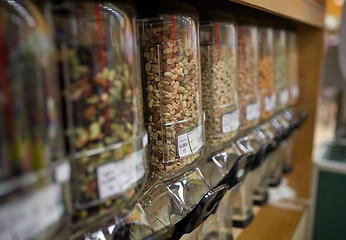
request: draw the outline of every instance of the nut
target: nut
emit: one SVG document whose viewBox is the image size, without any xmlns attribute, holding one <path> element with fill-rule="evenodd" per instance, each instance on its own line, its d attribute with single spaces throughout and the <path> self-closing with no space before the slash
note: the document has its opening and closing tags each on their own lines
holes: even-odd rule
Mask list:
<svg viewBox="0 0 346 240">
<path fill-rule="evenodd" d="M 237 99 L 236 83 L 237 79 L 236 71 L 237 65 L 237 59 L 235 46 L 234 42 L 226 41 L 221 40 L 219 44 L 211 45 L 201 45 L 202 87 L 202 94 L 203 108 L 205 111 L 205 125 L 206 147 L 212 147 L 232 139 L 239 129 L 233 129 L 227 132 L 222 132 L 223 126 L 223 115 L 234 111 L 238 108 Z M 231 28 L 235 27 L 228 24 L 219 29 L 223 29 L 227 26 Z M 182 88 L 179 88 L 178 93 L 186 91 Z M 222 37 L 224 33 L 220 31 L 220 36 Z M 209 31 L 206 29 L 201 29 L 201 31 Z M 234 35 L 232 39 L 236 39 Z"/>
<path fill-rule="evenodd" d="M 166 173 L 171 172 L 184 167 L 199 156 L 200 152 L 181 158 L 179 156 L 177 142 L 177 133 L 188 131 L 198 125 L 198 119 L 202 112 L 200 101 L 199 103 L 200 80 L 198 75 L 199 71 L 197 42 L 191 43 L 198 38 L 188 29 L 193 29 L 193 27 L 186 28 L 182 27 L 177 22 L 181 20 L 176 19 L 176 26 L 169 24 L 162 26 L 162 22 L 153 23 L 145 29 L 146 38 L 151 42 L 150 47 L 146 46 L 141 46 L 141 54 L 143 58 L 144 69 L 143 78 L 148 81 L 143 81 L 144 87 L 147 91 L 145 105 L 148 109 L 146 118 L 151 148 L 151 163 L 156 163 L 151 165 L 153 171 L 159 176 Z M 158 62 L 161 69 L 153 69 L 153 65 Z M 156 37 L 151 37 L 154 32 Z"/>
</svg>

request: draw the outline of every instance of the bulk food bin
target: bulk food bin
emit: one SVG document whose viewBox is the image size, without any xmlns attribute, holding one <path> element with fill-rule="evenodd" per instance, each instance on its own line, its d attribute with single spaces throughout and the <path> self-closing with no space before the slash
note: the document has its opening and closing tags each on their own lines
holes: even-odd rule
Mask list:
<svg viewBox="0 0 346 240">
<path fill-rule="evenodd" d="M 174 228 L 172 239 L 191 231 L 206 218 L 205 212 L 209 212 L 210 203 L 215 204 L 213 199 L 219 199 L 227 187 L 213 189 L 207 184 L 199 170 L 194 164 L 201 156 L 204 144 L 204 116 L 202 106 L 200 65 L 199 46 L 199 24 L 196 10 L 187 4 L 176 1 L 165 2 L 159 1 L 144 2 L 138 2 L 139 16 L 139 35 L 141 48 L 143 93 L 145 122 L 148 128 L 150 153 L 151 158 L 149 163 L 153 178 L 160 179 L 154 184 L 150 184 L 148 191 L 143 194 L 140 201 L 154 230 L 160 231 L 166 228 Z"/>
<path fill-rule="evenodd" d="M 274 31 L 274 83 L 276 95 L 276 102 L 277 102 L 275 111 L 278 113 L 286 108 L 289 100 L 289 93 L 287 77 L 287 53 L 286 49 L 287 45 L 286 38 L 286 31 L 282 28 L 275 28 Z"/>
<path fill-rule="evenodd" d="M 286 147 L 286 142 L 285 140 L 288 135 L 290 130 L 288 122 L 282 117 L 283 111 L 288 107 L 289 94 L 287 78 L 287 63 L 286 40 L 286 31 L 277 24 L 274 29 L 274 86 L 276 94 L 275 112 L 275 116 L 270 119 L 271 127 L 275 133 L 276 137 L 275 137 L 278 142 L 277 147 L 270 155 L 269 178 L 269 182 L 270 186 L 274 187 L 280 184 L 281 181 L 283 161 Z"/>
<path fill-rule="evenodd" d="M 260 114 L 260 107 L 258 85 L 258 33 L 256 23 L 251 19 L 243 18 L 239 18 L 237 29 L 238 39 L 238 70 L 237 74 L 238 78 L 237 86 L 237 90 L 240 101 L 240 129 L 243 131 L 254 126 L 259 122 Z"/>
<path fill-rule="evenodd" d="M 258 162 L 253 165 L 256 170 L 254 183 L 255 181 L 253 200 L 254 198 L 254 204 L 261 206 L 267 203 L 268 199 L 268 189 L 269 185 L 268 182 L 269 174 L 269 170 L 271 159 L 270 154 L 276 146 L 277 142 L 276 143 L 275 136 L 273 130 L 268 126 L 270 125 L 266 123 L 257 127 L 255 131 L 256 134 L 254 136 L 261 145 L 260 149 L 257 154 Z M 257 169 L 256 167 L 257 164 Z"/>
<path fill-rule="evenodd" d="M 0 104 L 1 118 L 1 146 L 2 150 L 1 161 L 0 181 L 6 180 L 42 169 L 51 163 L 60 160 L 63 156 L 62 145 L 59 127 L 59 120 L 55 78 L 54 70 L 54 53 L 50 28 L 44 21 L 49 22 L 49 14 L 43 15 L 43 9 L 39 9 L 32 1 L 25 3 L 15 1 L 1 3 L 0 28 L 1 76 L 0 92 L 2 100 Z M 23 10 L 28 17 L 23 16 Z"/>
<path fill-rule="evenodd" d="M 283 114 L 283 117 L 288 121 L 290 125 L 290 129 L 289 136 L 287 136 L 287 143 L 286 152 L 283 165 L 283 173 L 290 173 L 292 170 L 292 157 L 291 153 L 294 140 L 295 136 L 294 129 L 293 125 L 297 118 L 297 114 L 294 108 L 298 101 L 299 97 L 299 93 L 298 70 L 298 54 L 297 37 L 297 33 L 293 30 L 286 30 L 287 56 L 287 77 L 289 92 L 289 99 L 288 103 L 289 107 Z"/>
<path fill-rule="evenodd" d="M 260 99 L 260 104 L 261 110 L 260 119 L 261 123 L 266 121 L 273 116 L 275 107 L 276 95 L 274 88 L 274 31 L 272 27 L 270 27 L 268 23 L 264 22 L 260 22 L 258 32 L 258 40 L 259 62 L 258 66 L 259 72 L 258 83 L 259 81 Z"/>
<path fill-rule="evenodd" d="M 122 208 L 133 208 L 134 204 L 143 184 L 146 175 L 145 166 L 145 150 L 147 141 L 143 124 L 141 94 L 141 86 L 138 72 L 140 68 L 138 64 L 137 55 L 135 14 L 131 5 L 120 1 L 55 1 L 52 5 L 54 20 L 55 40 L 57 49 L 61 98 L 63 103 L 64 131 L 66 142 L 66 150 L 72 159 L 72 171 L 74 218 L 76 228 L 83 227 L 101 217 L 114 216 Z"/>
<path fill-rule="evenodd" d="M 247 155 L 247 164 L 249 170 L 255 170 L 250 166 L 255 166 L 252 162 L 259 160 L 255 156 L 259 151 L 261 146 L 254 137 L 254 128 L 259 121 L 260 117 L 260 103 L 258 83 L 258 30 L 257 23 L 251 19 L 241 15 L 237 16 L 238 52 L 238 74 L 237 90 L 240 101 L 240 131 L 236 141 L 237 146 L 241 149 L 242 154 Z M 254 183 L 254 171 L 251 171 L 246 177 L 243 184 L 239 187 L 239 191 L 235 195 L 235 200 L 233 203 L 233 224 L 240 227 L 245 227 L 251 222 L 252 218 L 253 189 Z"/>
<path fill-rule="evenodd" d="M 206 10 L 200 13 L 201 22 L 200 27 L 201 63 L 202 79 L 202 97 L 203 109 L 205 112 L 205 135 L 206 149 L 211 149 L 215 151 L 219 146 L 231 140 L 237 134 L 239 126 L 239 112 L 237 92 L 237 41 L 236 22 L 232 15 L 220 11 Z"/>
<path fill-rule="evenodd" d="M 242 155 L 246 155 L 246 171 L 247 173 L 244 179 L 244 182 L 239 186 L 238 190 L 235 194 L 233 203 L 233 213 L 232 217 L 234 226 L 244 228 L 248 226 L 252 222 L 253 218 L 253 213 L 252 209 L 254 201 L 254 190 L 256 177 L 258 174 L 257 170 L 261 163 L 264 157 L 262 148 L 261 143 L 257 140 L 253 140 L 254 134 L 249 135 L 238 138 L 236 143 Z"/>
<path fill-rule="evenodd" d="M 55 83 L 54 52 L 50 25 L 51 15 L 47 12 L 35 1 L 1 1 L 0 6 L 0 135 L 1 152 L 0 165 L 0 239 L 21 239 L 25 240 L 38 239 L 54 239 L 65 238 L 63 229 L 68 223 L 70 218 L 71 210 L 68 192 L 69 192 L 70 164 L 65 160 L 60 132 L 60 123 L 59 109 Z"/>
<path fill-rule="evenodd" d="M 271 149 L 267 156 L 268 157 L 269 165 L 269 173 L 268 182 L 271 187 L 275 187 L 279 185 L 281 183 L 282 171 L 284 153 L 284 149 L 282 145 L 282 137 L 283 133 L 285 130 L 283 126 L 277 121 L 276 117 L 272 117 L 274 118 L 271 118 L 269 124 L 267 125 L 270 130 L 273 134 L 274 135 L 275 147 Z"/>
<path fill-rule="evenodd" d="M 135 208 L 131 210 L 124 210 L 117 214 L 117 216 L 106 220 L 101 223 L 97 222 L 92 226 L 87 229 L 80 231 L 71 233 L 69 240 L 88 240 L 92 239 L 109 240 L 116 240 L 120 239 L 125 240 L 143 240 L 151 237 L 154 233 L 149 224 L 147 220 L 144 212 L 140 205 L 141 204 L 136 204 Z"/>
<path fill-rule="evenodd" d="M 140 55 L 142 63 L 142 77 L 144 112 L 144 118 L 149 138 L 149 164 L 152 177 L 164 179 L 184 173 L 201 155 L 204 144 L 203 115 L 201 97 L 201 84 L 198 28 L 199 24 L 196 11 L 189 5 L 179 2 L 170 2 L 154 1 L 144 2 L 138 1 L 139 17 L 138 23 L 139 33 Z"/>
<path fill-rule="evenodd" d="M 259 75 L 260 107 L 260 125 L 256 127 L 255 132 L 251 137 L 254 138 L 259 142 L 261 146 L 258 155 L 261 155 L 262 161 L 257 164 L 254 183 L 254 205 L 264 205 L 268 199 L 268 185 L 267 181 L 268 177 L 268 170 L 269 162 L 265 155 L 272 146 L 274 139 L 272 136 L 272 131 L 268 125 L 268 120 L 273 116 L 274 112 L 276 96 L 274 89 L 274 74 L 273 31 L 274 31 L 270 24 L 264 21 L 259 21 L 258 35 Z"/>
<path fill-rule="evenodd" d="M 219 184 L 220 187 L 223 183 L 228 186 L 228 190 L 218 204 L 215 212 L 206 219 L 204 223 L 190 234 L 186 236 L 188 238 L 181 238 L 184 239 L 210 239 L 211 237 L 217 239 L 232 239 L 232 233 L 233 225 L 232 221 L 233 209 L 233 203 L 235 198 L 235 194 L 239 189 L 239 188 L 247 174 L 247 156 L 242 154 L 239 150 L 232 153 L 238 157 L 234 164 L 232 164 L 232 168 Z M 227 154 L 228 157 L 232 154 Z"/>
<path fill-rule="evenodd" d="M 293 30 L 289 30 L 286 32 L 287 54 L 287 77 L 289 89 L 289 101 L 288 101 L 291 106 L 296 104 L 299 98 L 299 85 L 298 66 L 299 62 L 298 61 L 298 49 L 297 36 L 297 32 Z"/>
<path fill-rule="evenodd" d="M 173 235 L 176 236 L 181 236 L 186 233 L 190 232 L 198 226 L 209 216 L 210 212 L 216 205 L 227 190 L 227 186 L 223 185 L 212 189 L 208 186 L 199 170 L 197 169 L 186 173 L 177 178 L 167 180 L 156 184 L 149 188 L 147 192 L 143 194 L 139 201 L 145 212 L 150 225 L 155 232 L 161 231 L 167 228 L 174 228 Z"/>
<path fill-rule="evenodd" d="M 232 139 L 236 136 L 239 126 L 239 110 L 236 86 L 237 51 L 236 53 L 237 41 L 236 25 L 234 17 L 226 12 L 203 8 L 199 3 L 195 3 L 200 15 L 200 34 L 201 56 L 202 86 L 202 96 L 203 108 L 205 112 L 205 142 L 206 146 L 202 158 L 198 161 L 198 166 L 209 185 L 215 187 L 232 168 L 235 161 L 238 157 L 233 155 L 233 149 L 236 145 L 231 143 Z M 218 157 L 222 163 L 218 164 Z"/>
</svg>

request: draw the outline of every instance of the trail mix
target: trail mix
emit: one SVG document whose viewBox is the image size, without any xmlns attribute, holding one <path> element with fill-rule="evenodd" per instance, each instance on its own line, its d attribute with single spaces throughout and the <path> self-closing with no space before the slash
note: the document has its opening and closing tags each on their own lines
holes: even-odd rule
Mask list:
<svg viewBox="0 0 346 240">
<path fill-rule="evenodd" d="M 257 32 L 257 28 L 254 26 L 243 26 L 239 25 L 238 28 L 238 75 L 237 90 L 240 100 L 240 119 L 241 129 L 244 130 L 257 124 L 260 116 L 260 104 L 258 100 L 258 82 L 257 78 L 258 74 Z"/>
<path fill-rule="evenodd" d="M 146 121 L 148 129 L 152 171 L 158 175 L 161 175 L 184 167 L 188 164 L 196 160 L 203 145 L 203 133 L 202 114 L 200 94 L 200 87 L 199 66 L 196 24 L 189 18 L 177 18 L 170 16 L 169 25 L 165 22 L 147 22 L 143 21 L 144 27 L 144 31 L 142 37 L 146 43 L 141 47 L 141 51 L 143 68 L 143 87 L 146 91 L 144 93 Z"/>
<path fill-rule="evenodd" d="M 91 216 L 98 216 L 113 212 L 131 201 L 137 194 L 145 176 L 143 143 L 142 138 L 144 134 L 142 113 L 141 94 L 137 73 L 135 43 L 132 20 L 129 14 L 122 11 L 121 5 L 115 6 L 109 3 L 100 3 L 86 2 L 80 3 L 65 1 L 53 5 L 59 60 L 60 78 L 64 117 L 66 145 L 67 152 L 72 156 L 73 197 L 75 212 L 74 217 L 76 221 L 83 220 L 92 221 Z M 113 14 L 104 8 L 119 13 L 118 18 L 114 18 Z M 69 29 L 73 25 L 78 29 Z M 74 36 L 76 30 L 81 33 Z"/>
<path fill-rule="evenodd" d="M 202 39 L 207 36 L 211 28 L 200 28 L 201 54 L 202 80 L 203 108 L 206 114 L 205 125 L 205 134 L 207 147 L 211 147 L 232 139 L 238 131 L 239 125 L 239 117 L 238 102 L 236 88 L 236 69 L 237 63 L 236 48 L 236 36 L 234 24 L 227 24 L 213 23 L 215 30 L 214 43 L 210 44 L 208 39 Z"/>
</svg>

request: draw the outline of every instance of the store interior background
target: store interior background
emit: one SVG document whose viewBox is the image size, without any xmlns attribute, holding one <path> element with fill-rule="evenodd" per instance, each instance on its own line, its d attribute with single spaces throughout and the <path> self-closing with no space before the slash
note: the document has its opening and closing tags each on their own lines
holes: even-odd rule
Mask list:
<svg viewBox="0 0 346 240">
<path fill-rule="evenodd" d="M 317 113 L 315 133 L 314 142 L 314 146 L 318 146 L 327 140 L 333 138 L 335 133 L 336 121 L 336 116 L 338 107 L 337 104 L 336 99 L 338 91 L 338 86 L 324 86 L 324 79 L 321 79 L 322 83 L 321 86 L 320 95 L 318 99 L 318 108 Z M 329 48 L 339 45 L 339 33 L 341 21 L 342 13 L 342 8 L 344 4 L 344 0 L 327 0 L 326 3 L 325 29 L 324 46 L 324 52 L 326 53 Z"/>
</svg>

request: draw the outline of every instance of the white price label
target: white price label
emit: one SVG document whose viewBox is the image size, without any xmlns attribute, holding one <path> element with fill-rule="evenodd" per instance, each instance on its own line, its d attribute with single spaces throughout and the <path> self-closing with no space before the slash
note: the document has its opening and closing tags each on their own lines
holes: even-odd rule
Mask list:
<svg viewBox="0 0 346 240">
<path fill-rule="evenodd" d="M 142 140 L 142 144 L 144 148 L 148 143 L 148 134 L 147 133 L 143 136 Z"/>
<path fill-rule="evenodd" d="M 290 92 L 291 95 L 293 99 L 297 99 L 299 96 L 299 89 L 298 85 L 295 85 L 291 87 Z"/>
<path fill-rule="evenodd" d="M 240 124 L 239 115 L 239 110 L 235 110 L 235 111 L 227 113 L 222 116 L 222 131 L 223 133 L 227 133 L 231 131 L 237 130 L 238 129 Z"/>
<path fill-rule="evenodd" d="M 204 144 L 203 139 L 203 126 L 201 125 L 199 126 L 188 133 L 188 137 L 192 153 L 197 153 Z"/>
<path fill-rule="evenodd" d="M 283 90 L 280 92 L 280 104 L 283 105 L 287 104 L 289 99 L 289 94 L 287 89 Z"/>
<path fill-rule="evenodd" d="M 55 178 L 58 183 L 62 183 L 66 182 L 70 179 L 71 173 L 71 167 L 70 163 L 66 161 L 67 162 L 64 162 L 58 166 L 57 167 L 55 170 Z"/>
<path fill-rule="evenodd" d="M 255 116 L 254 120 L 255 119 L 259 119 L 260 117 L 260 101 L 257 101 L 255 104 L 255 110 L 254 108 L 255 112 L 254 114 Z"/>
<path fill-rule="evenodd" d="M 143 150 L 139 151 L 135 154 L 137 155 L 135 159 L 136 176 L 136 181 L 142 178 L 145 174 L 145 169 L 143 155 Z"/>
<path fill-rule="evenodd" d="M 189 133 L 183 133 L 185 134 L 178 135 L 178 153 L 180 158 L 190 155 L 192 153 L 189 145 L 188 134 Z"/>
<path fill-rule="evenodd" d="M 0 208 L 0 235 L 1 239 L 20 239 L 25 240 L 34 238 L 53 224 L 59 221 L 62 215 L 64 210 L 61 197 L 61 189 L 60 185 L 53 184 L 55 185 L 49 185 L 25 198 L 15 201 Z"/>
<path fill-rule="evenodd" d="M 131 154 L 122 160 L 121 160 L 103 165 L 97 168 L 97 179 L 99 192 L 99 196 L 101 200 L 105 199 L 125 191 L 141 178 L 142 178 L 145 172 L 144 168 L 143 155 L 143 150 L 141 150 Z"/>
<path fill-rule="evenodd" d="M 255 119 L 259 118 L 260 114 L 260 109 L 259 102 L 255 102 L 257 103 L 251 103 L 246 106 L 246 119 L 247 121 L 251 121 Z"/>
<path fill-rule="evenodd" d="M 269 112 L 273 110 L 275 108 L 276 100 L 276 96 L 274 92 L 271 96 L 266 96 L 264 100 L 264 108 L 265 112 Z"/>
<path fill-rule="evenodd" d="M 273 102 L 273 95 L 269 96 L 266 96 L 264 100 L 264 108 L 265 112 L 269 112 L 273 110 L 274 107 Z"/>
<path fill-rule="evenodd" d="M 100 199 L 104 199 L 114 195 L 121 192 L 121 189 L 120 178 L 117 174 L 117 170 L 114 163 L 108 163 L 97 168 L 97 179 Z"/>
</svg>

